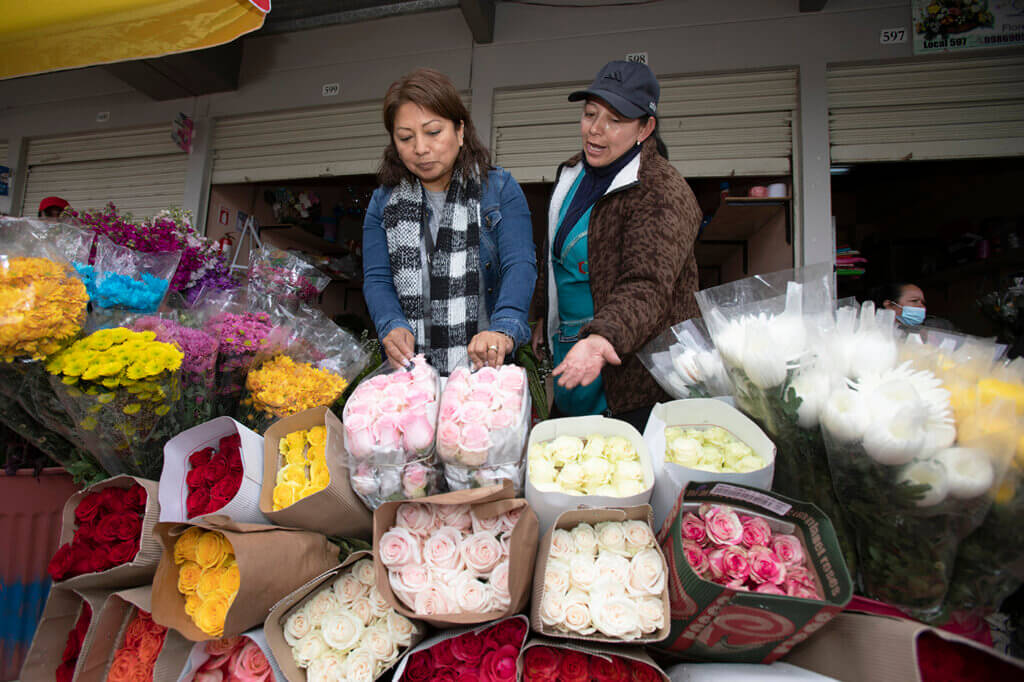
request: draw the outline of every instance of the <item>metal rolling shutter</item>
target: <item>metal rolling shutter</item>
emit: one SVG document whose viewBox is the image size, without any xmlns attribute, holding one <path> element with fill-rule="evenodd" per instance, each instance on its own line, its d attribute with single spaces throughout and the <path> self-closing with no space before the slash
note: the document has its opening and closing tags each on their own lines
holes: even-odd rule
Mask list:
<svg viewBox="0 0 1024 682">
<path fill-rule="evenodd" d="M 794 68 L 751 72 L 660 77 L 659 127 L 674 166 L 686 177 L 709 177 L 734 175 L 789 175 L 791 170 L 793 116 L 798 105 L 797 72 Z M 496 164 L 509 170 L 520 182 L 551 181 L 558 165 L 580 149 L 580 104 L 567 102 L 566 97 L 573 90 L 585 88 L 588 82 L 524 89 L 495 90 L 493 140 Z"/>
<path fill-rule="evenodd" d="M 8 150 L 9 152 L 8 142 L 5 140 L 0 140 L 0 165 L 11 167 L 14 165 L 8 157 Z"/>
<path fill-rule="evenodd" d="M 829 119 L 832 161 L 841 163 L 883 161 L 1000 157 L 1024 155 L 1024 56 L 931 59 L 876 65 L 839 65 L 829 68 L 828 79 Z"/>
<path fill-rule="evenodd" d="M 67 199 L 73 208 L 80 210 L 97 209 L 112 201 L 121 212 L 128 212 L 137 218 L 151 216 L 166 208 L 182 206 L 188 157 L 170 138 L 170 125 L 138 129 L 31 139 L 28 144 L 28 175 L 22 214 L 35 215 L 35 208 L 42 197 L 56 195 Z"/>
<path fill-rule="evenodd" d="M 388 140 L 381 118 L 381 101 L 294 111 L 266 113 L 228 117 L 218 120 L 215 125 L 212 180 L 214 184 L 252 182 L 375 173 Z M 469 98 L 464 95 L 463 99 L 469 107 Z"/>
</svg>

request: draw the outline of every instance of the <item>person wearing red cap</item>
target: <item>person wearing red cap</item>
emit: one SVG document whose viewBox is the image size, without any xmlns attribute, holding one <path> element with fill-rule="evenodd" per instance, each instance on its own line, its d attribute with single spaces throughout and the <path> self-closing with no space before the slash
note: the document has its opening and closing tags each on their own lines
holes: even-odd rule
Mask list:
<svg viewBox="0 0 1024 682">
<path fill-rule="evenodd" d="M 59 197 L 53 196 L 41 199 L 38 210 L 38 217 L 55 219 L 60 217 L 64 210 L 69 206 L 69 202 Z"/>
</svg>

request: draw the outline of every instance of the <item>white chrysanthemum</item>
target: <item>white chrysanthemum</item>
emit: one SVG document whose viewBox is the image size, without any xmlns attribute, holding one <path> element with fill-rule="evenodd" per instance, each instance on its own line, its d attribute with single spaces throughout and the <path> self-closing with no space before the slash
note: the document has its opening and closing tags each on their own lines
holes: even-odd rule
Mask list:
<svg viewBox="0 0 1024 682">
<path fill-rule="evenodd" d="M 933 458 L 945 467 L 948 481 L 949 495 L 954 498 L 963 500 L 975 498 L 987 492 L 992 486 L 995 476 L 993 464 L 987 453 L 982 450 L 974 448 L 954 447 L 939 451 Z"/>
<path fill-rule="evenodd" d="M 672 361 L 673 367 L 678 378 L 688 386 L 702 382 L 702 378 L 696 363 L 698 352 L 690 348 L 684 349 L 677 345 L 672 347 Z"/>
<path fill-rule="evenodd" d="M 900 407 L 893 413 L 884 417 L 876 417 L 866 431 L 863 440 L 865 452 L 878 463 L 890 466 L 904 465 L 910 462 L 920 453 L 925 441 L 924 425 L 925 421 L 923 407 L 920 403 L 909 403 Z"/>
<path fill-rule="evenodd" d="M 807 429 L 816 428 L 819 423 L 820 411 L 830 395 L 832 387 L 832 382 L 829 376 L 824 372 L 812 370 L 808 372 L 801 372 L 793 381 L 791 385 L 802 402 L 797 410 L 798 424 L 803 428 Z"/>
<path fill-rule="evenodd" d="M 946 469 L 943 465 L 932 460 L 923 460 L 910 463 L 903 469 L 900 480 L 911 485 L 918 486 L 924 485 L 928 487 L 923 498 L 916 502 L 918 507 L 927 507 L 934 506 L 944 501 L 948 493 L 948 483 Z"/>
<path fill-rule="evenodd" d="M 922 453 L 927 454 L 952 445 L 956 436 L 950 392 L 943 387 L 941 381 L 930 371 L 913 369 L 909 362 L 883 373 L 863 377 L 854 387 L 867 396 L 876 414 L 893 414 L 895 405 L 904 406 L 910 402 L 910 396 L 916 396 L 916 401 L 924 411 L 924 425 L 925 441 L 922 446 Z"/>
<path fill-rule="evenodd" d="M 833 391 L 824 405 L 820 414 L 821 424 L 833 438 L 842 443 L 850 443 L 859 440 L 867 430 L 870 419 L 869 413 L 863 403 L 862 395 L 845 386 L 841 386 Z"/>
</svg>

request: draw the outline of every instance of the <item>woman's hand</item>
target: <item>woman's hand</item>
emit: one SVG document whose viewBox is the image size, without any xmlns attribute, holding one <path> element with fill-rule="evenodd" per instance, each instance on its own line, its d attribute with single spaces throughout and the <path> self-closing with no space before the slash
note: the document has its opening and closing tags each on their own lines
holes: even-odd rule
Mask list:
<svg viewBox="0 0 1024 682">
<path fill-rule="evenodd" d="M 545 337 L 545 319 L 539 319 L 534 325 L 531 335 L 531 340 L 530 342 L 535 356 L 539 359 L 541 358 L 541 348 L 547 345 Z"/>
<path fill-rule="evenodd" d="M 415 341 L 414 337 L 411 331 L 403 327 L 396 327 L 386 335 L 382 342 L 387 357 L 393 367 L 398 368 L 402 368 L 408 365 L 414 355 Z"/>
<path fill-rule="evenodd" d="M 514 347 L 514 343 L 510 336 L 500 332 L 482 331 L 473 337 L 467 347 L 468 354 L 475 370 L 485 365 L 496 368 L 501 366 L 507 354 L 511 353 Z"/>
<path fill-rule="evenodd" d="M 621 361 L 610 342 L 603 335 L 591 334 L 575 343 L 562 361 L 553 371 L 553 376 L 559 376 L 558 385 L 566 389 L 570 390 L 578 386 L 586 386 L 593 382 L 599 375 L 605 364 L 620 365 Z"/>
</svg>

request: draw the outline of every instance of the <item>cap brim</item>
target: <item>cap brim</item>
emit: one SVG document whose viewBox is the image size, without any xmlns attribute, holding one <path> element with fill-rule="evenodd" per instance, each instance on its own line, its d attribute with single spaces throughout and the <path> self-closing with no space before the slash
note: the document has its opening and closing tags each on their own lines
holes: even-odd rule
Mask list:
<svg viewBox="0 0 1024 682">
<path fill-rule="evenodd" d="M 568 101 L 572 102 L 582 100 L 591 97 L 597 97 L 605 101 L 616 111 L 621 115 L 632 119 L 648 115 L 648 111 L 636 105 L 617 94 L 608 90 L 591 88 L 591 89 L 575 91 L 568 96 Z"/>
</svg>

